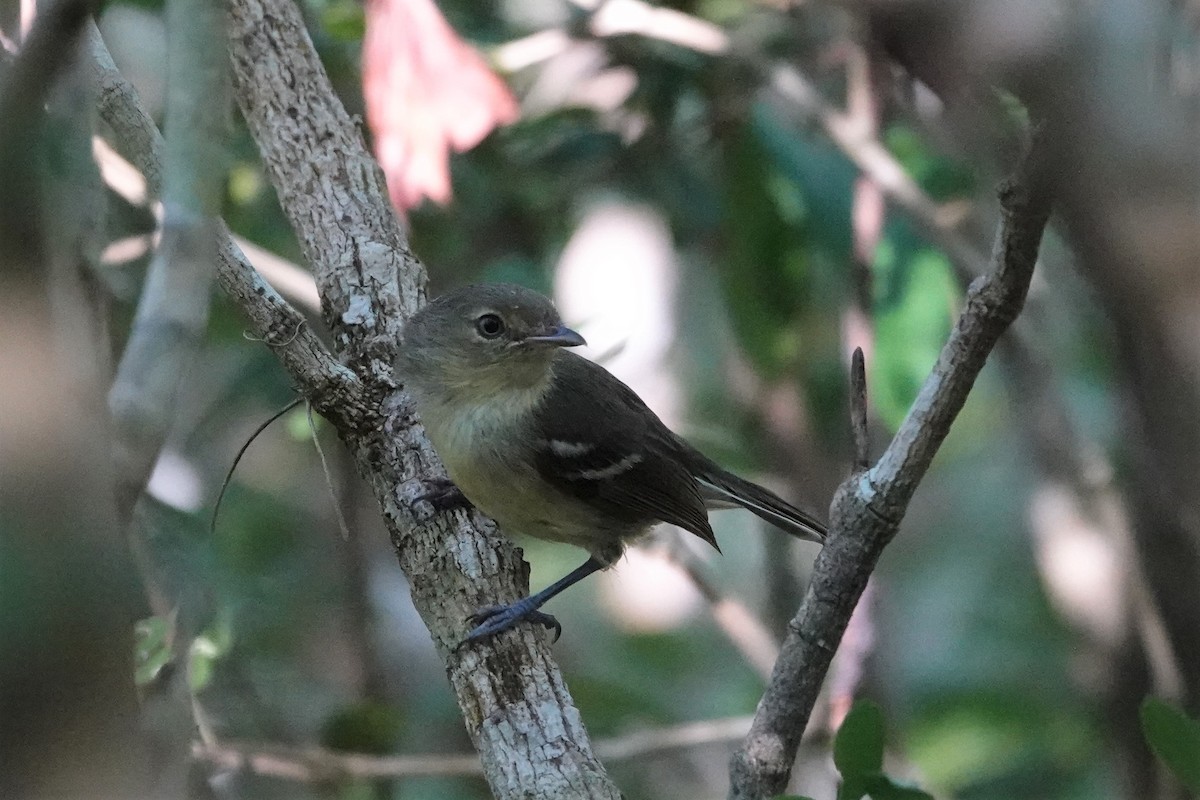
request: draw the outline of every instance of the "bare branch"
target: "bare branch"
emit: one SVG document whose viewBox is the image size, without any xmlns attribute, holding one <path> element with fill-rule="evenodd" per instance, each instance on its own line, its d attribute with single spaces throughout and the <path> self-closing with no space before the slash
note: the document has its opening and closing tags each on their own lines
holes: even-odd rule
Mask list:
<svg viewBox="0 0 1200 800">
<path fill-rule="evenodd" d="M 861 172 L 879 186 L 888 200 L 906 212 L 924 234 L 946 254 L 959 275 L 972 277 L 983 273 L 989 266 L 982 252 L 956 229 L 962 214 L 961 209 L 948 205 L 940 205 L 927 195 L 878 138 L 851 116 L 841 112 L 824 99 L 817 88 L 807 76 L 792 66 L 777 65 L 771 70 L 769 77 L 772 88 L 801 112 L 815 118 L 830 139 L 855 165 Z"/>
<path fill-rule="evenodd" d="M 851 425 L 854 444 L 854 472 L 865 471 L 869 465 L 868 410 L 864 354 L 861 348 L 854 348 L 850 371 L 850 391 L 849 396 Z"/>
<path fill-rule="evenodd" d="M 1050 212 L 1051 196 L 1045 177 L 1043 138 L 1037 136 L 1018 174 L 1001 188 L 1002 218 L 992 255 L 990 273 L 974 281 L 968 291 L 966 306 L 909 413 L 879 462 L 870 470 L 852 475 L 839 489 L 832 504 L 830 540 L 816 561 L 812 581 L 786 638 L 770 684 L 757 709 L 750 733 L 731 763 L 731 799 L 748 800 L 770 797 L 784 791 L 799 743 L 832 657 L 883 548 L 894 537 L 914 492 L 959 411 L 995 343 L 1021 310 L 1032 276 L 1041 239 Z"/>
<path fill-rule="evenodd" d="M 281 256 L 239 236 L 234 236 L 234 242 L 250 260 L 257 271 L 265 277 L 268 282 L 291 300 L 307 311 L 319 314 L 321 307 L 320 297 L 311 273 Z"/>
<path fill-rule="evenodd" d="M 129 520 L 172 423 L 178 387 L 202 341 L 207 324 L 219 210 L 224 190 L 228 120 L 220 111 L 228 91 L 227 71 L 217 46 L 224 28 L 222 4 L 173 0 L 167 4 L 167 24 L 172 46 L 168 69 L 166 170 L 164 189 L 164 233 L 149 270 L 128 341 L 108 400 L 114 428 L 119 518 Z"/>
<path fill-rule="evenodd" d="M 428 776 L 452 776 L 483 775 L 483 769 L 478 755 L 466 753 L 381 756 L 331 751 L 319 748 L 302 748 L 234 742 L 211 744 L 195 742 L 192 751 L 193 758 L 206 761 L 227 769 L 245 769 L 259 775 L 294 781 L 311 782 L 348 778 L 363 780 Z M 735 741 L 743 737 L 750 726 L 751 716 L 741 716 L 681 724 L 676 726 L 640 731 L 595 742 L 595 751 L 607 762 L 637 759 L 689 748 Z"/>
<path fill-rule="evenodd" d="M 683 571 L 706 602 L 717 626 L 764 682 L 769 678 L 779 651 L 778 642 L 766 625 L 743 602 L 724 591 L 706 572 L 702 561 L 683 540 L 680 532 L 672 531 L 667 539 L 667 557 Z"/>
<path fill-rule="evenodd" d="M 333 421 L 379 501 L 402 567 L 410 579 L 413 600 L 447 663 L 447 671 L 494 795 L 501 798 L 614 798 L 620 795 L 599 763 L 541 634 L 525 627 L 474 647 L 453 649 L 466 633 L 465 618 L 479 606 L 521 596 L 528 577 L 513 545 L 489 536 L 491 528 L 458 512 L 429 519 L 413 512 L 425 478 L 442 474 L 437 458 L 415 421 L 407 397 L 394 392 L 392 365 L 403 320 L 422 304 L 426 277 L 423 267 L 408 250 L 404 234 L 390 206 L 382 176 L 329 83 L 295 5 L 288 0 L 234 1 L 231 9 L 230 44 L 237 98 L 320 288 L 323 312 L 339 353 L 362 379 L 368 401 L 358 420 L 344 415 Z"/>
<path fill-rule="evenodd" d="M 254 335 L 271 346 L 302 392 L 322 414 L 331 419 L 344 415 L 358 419 L 366 413 L 361 409 L 361 386 L 354 374 L 330 355 L 318 337 L 303 324 L 304 318 L 294 309 L 258 274 L 233 240 L 226 226 L 221 222 L 218 246 L 217 280 L 223 290 L 237 302 L 247 317 Z M 164 141 L 153 121 L 141 106 L 136 92 L 116 67 L 95 25 L 89 23 L 87 35 L 91 51 L 94 78 L 100 85 L 99 113 L 115 134 L 113 145 L 145 177 L 149 193 L 156 196 L 161 188 Z"/>
</svg>

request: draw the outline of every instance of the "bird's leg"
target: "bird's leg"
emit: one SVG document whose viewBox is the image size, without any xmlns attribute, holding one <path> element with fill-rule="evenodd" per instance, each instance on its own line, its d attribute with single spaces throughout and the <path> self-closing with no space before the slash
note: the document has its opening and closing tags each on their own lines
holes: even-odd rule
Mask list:
<svg viewBox="0 0 1200 800">
<path fill-rule="evenodd" d="M 471 508 L 472 504 L 455 484 L 447 478 L 432 478 L 422 481 L 423 491 L 417 499 L 418 502 L 426 502 L 437 512 L 444 512 L 462 508 L 467 509 Z"/>
<path fill-rule="evenodd" d="M 459 646 L 486 638 L 512 627 L 522 621 L 534 622 L 554 631 L 554 642 L 561 636 L 561 625 L 554 617 L 539 610 L 543 604 L 569 587 L 595 572 L 602 570 L 607 564 L 592 556 L 583 564 L 562 578 L 537 593 L 507 605 L 489 606 L 481 609 L 469 617 L 468 621 L 476 626 Z"/>
</svg>

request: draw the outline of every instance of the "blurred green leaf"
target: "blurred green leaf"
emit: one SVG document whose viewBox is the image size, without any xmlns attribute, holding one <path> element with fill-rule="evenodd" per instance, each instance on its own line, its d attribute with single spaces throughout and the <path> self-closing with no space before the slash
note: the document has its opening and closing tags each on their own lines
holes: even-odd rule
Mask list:
<svg viewBox="0 0 1200 800">
<path fill-rule="evenodd" d="M 395 752 L 399 746 L 404 723 L 404 714 L 400 709 L 378 702 L 365 701 L 339 710 L 327 719 L 322 727 L 321 741 L 324 746 L 335 750 L 383 755 Z"/>
<path fill-rule="evenodd" d="M 801 211 L 813 244 L 820 248 L 837 264 L 851 264 L 853 246 L 852 207 L 857 170 L 840 151 L 824 139 L 798 131 L 791 125 L 780 121 L 770 109 L 760 105 L 755 107 L 752 116 L 752 131 L 763 149 L 766 162 L 795 188 L 793 199 L 802 199 L 802 207 L 787 210 Z M 779 188 L 773 189 L 778 197 Z"/>
<path fill-rule="evenodd" d="M 866 795 L 866 780 L 864 775 L 855 775 L 848 777 L 844 777 L 838 788 L 837 795 L 837 800 L 862 800 Z"/>
<path fill-rule="evenodd" d="M 1200 794 L 1200 722 L 1190 718 L 1181 711 L 1155 697 L 1147 697 L 1141 706 L 1140 715 L 1144 735 L 1153 752 L 1190 791 Z"/>
<path fill-rule="evenodd" d="M 866 790 L 871 800 L 933 800 L 932 795 L 914 787 L 905 786 L 897 783 L 887 776 L 881 773 L 866 779 Z"/>
<path fill-rule="evenodd" d="M 1087 754 L 1098 745 L 1086 712 L 1056 705 L 1040 693 L 1022 693 L 1016 685 L 1002 690 L 999 675 L 976 675 L 971 680 L 987 684 L 986 692 L 957 696 L 948 689 L 926 700 L 930 707 L 907 736 L 907 750 L 929 783 L 953 794 L 1004 797 L 1021 793 L 1021 786 L 1063 784 L 1086 763 Z M 1007 640 L 1007 647 L 1029 649 L 1031 644 L 1020 645 L 1016 640 Z M 964 669 L 975 673 L 980 667 L 966 663 Z M 1025 675 L 1035 674 L 1044 667 L 1036 666 Z M 990 792 L 983 791 L 984 787 L 996 787 Z"/>
<path fill-rule="evenodd" d="M 727 223 L 725 233 L 727 252 L 723 264 L 722 279 L 727 305 L 740 343 L 757 368 L 768 377 L 777 377 L 796 361 L 801 343 L 795 327 L 802 316 L 808 293 L 809 266 L 802 228 L 786 222 L 776 197 L 768 190 L 772 183 L 772 170 L 767 152 L 753 131 L 747 129 L 736 139 L 727 152 L 728 164 L 726 182 Z M 797 198 L 789 197 L 788 204 Z"/>
<path fill-rule="evenodd" d="M 135 626 L 135 684 L 141 688 L 151 684 L 171 659 L 171 622 L 160 616 L 153 616 L 138 621 Z"/>
<path fill-rule="evenodd" d="M 884 749 L 884 721 L 882 711 L 878 705 L 868 700 L 860 700 L 855 702 L 839 729 L 834 742 L 834 762 L 840 773 L 847 780 L 875 773 L 882 769 Z"/>
<path fill-rule="evenodd" d="M 859 700 L 854 704 L 838 731 L 834 741 L 834 761 L 843 779 L 838 791 L 838 800 L 858 800 L 868 795 L 873 800 L 932 800 L 931 796 L 918 789 L 898 784 L 882 772 L 885 743 L 885 724 L 882 709 L 870 700 Z"/>
<path fill-rule="evenodd" d="M 933 149 L 926 140 L 910 127 L 898 124 L 889 127 L 884 134 L 885 144 L 905 169 L 934 201 L 944 201 L 967 195 L 975 189 L 975 174 L 968 166 L 948 159 Z"/>
<path fill-rule="evenodd" d="M 357 42 L 361 40 L 365 32 L 365 19 L 362 4 L 351 0 L 335 0 L 326 5 L 319 16 L 327 34 L 344 42 Z"/>
<path fill-rule="evenodd" d="M 284 418 L 284 425 L 290 438 L 296 441 L 311 441 L 314 427 L 319 433 L 324 422 L 323 418 L 317 414 L 310 414 L 305 404 L 287 413 Z"/>
<path fill-rule="evenodd" d="M 876 326 L 876 342 L 869 383 L 873 406 L 893 431 L 898 427 L 935 363 L 951 329 L 958 291 L 949 262 L 941 253 L 928 249 L 911 250 L 890 239 L 881 248 L 875 267 L 878 285 L 875 314 Z"/>
<path fill-rule="evenodd" d="M 209 685 L 217 662 L 231 650 L 233 643 L 233 630 L 231 614 L 221 611 L 211 626 L 193 640 L 189 649 L 189 680 L 192 693 L 198 693 Z"/>
</svg>

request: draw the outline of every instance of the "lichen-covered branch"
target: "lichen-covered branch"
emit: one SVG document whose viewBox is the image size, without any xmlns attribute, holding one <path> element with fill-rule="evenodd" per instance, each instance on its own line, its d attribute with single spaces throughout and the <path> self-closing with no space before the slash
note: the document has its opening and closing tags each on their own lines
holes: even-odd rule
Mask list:
<svg viewBox="0 0 1200 800">
<path fill-rule="evenodd" d="M 306 326 L 304 317 L 293 308 L 256 272 L 222 222 L 219 226 L 217 250 L 217 281 L 224 292 L 234 299 L 247 317 L 252 334 L 270 346 L 296 382 L 298 389 L 329 419 L 361 419 L 365 413 L 361 405 L 361 385 L 356 376 L 330 354 L 316 334 Z M 144 110 L 133 87 L 117 69 L 107 48 L 94 24 L 89 24 L 87 32 L 94 81 L 99 87 L 99 114 L 114 133 L 113 147 L 143 174 L 150 194 L 156 197 L 161 190 L 164 141 L 154 122 Z"/>
<path fill-rule="evenodd" d="M 248 316 L 254 334 L 271 345 L 304 394 L 338 427 L 382 502 L 417 602 L 449 662 L 448 670 L 497 797 L 618 797 L 600 767 L 556 667 L 535 635 L 527 631 L 489 652 L 449 653 L 463 633 L 462 622 L 474 608 L 501 596 L 515 597 L 524 587 L 519 554 L 509 543 L 481 538 L 480 528 L 463 518 L 416 521 L 408 507 L 421 486 L 413 479 L 441 468 L 401 402 L 382 403 L 391 390 L 389 353 L 401 320 L 395 287 L 410 297 L 403 310 L 415 309 L 424 281 L 424 270 L 406 250 L 402 234 L 383 195 L 376 170 L 363 149 L 354 125 L 337 104 L 332 123 L 345 126 L 333 149 L 359 160 L 359 178 L 369 174 L 374 191 L 352 194 L 362 227 L 354 236 L 328 229 L 330 236 L 341 235 L 336 244 L 322 236 L 322 223 L 338 229 L 341 223 L 318 214 L 308 235 L 317 264 L 327 310 L 330 292 L 345 299 L 346 317 L 332 319 L 341 345 L 359 349 L 354 365 L 376 380 L 364 381 L 329 354 L 296 311 L 258 276 L 222 225 L 217 280 Z M 97 78 L 101 87 L 100 114 L 114 131 L 116 149 L 145 175 L 152 193 L 156 191 L 162 164 L 162 139 L 93 29 L 91 34 Z M 336 103 L 294 8 L 284 7 L 308 62 L 309 85 L 279 93 L 286 102 L 296 94 Z M 346 196 L 338 178 L 347 165 L 326 161 L 326 186 L 333 195 Z M 286 170 L 287 159 L 307 160 L 307 154 L 275 142 L 276 166 Z M 300 213 L 323 200 L 294 196 L 288 211 Z M 334 253 L 340 245 L 352 253 L 351 264 L 322 256 Z M 355 322 L 360 314 L 382 323 L 378 329 Z M 392 415 L 391 437 L 379 427 L 385 414 Z M 324 115 L 308 122 L 331 125 Z M 275 81 L 287 81 L 286 73 L 275 72 Z M 445 578 L 446 569 L 455 569 L 453 580 Z M 263 124 L 270 128 L 272 117 L 264 115 Z"/>
<path fill-rule="evenodd" d="M 464 620 L 477 606 L 514 599 L 524 592 L 527 579 L 518 551 L 507 541 L 493 537 L 489 524 L 459 513 L 429 517 L 416 512 L 423 479 L 441 473 L 441 467 L 412 414 L 406 396 L 395 391 L 391 368 L 403 322 L 424 300 L 425 271 L 412 254 L 390 205 L 381 171 L 365 149 L 357 127 L 334 94 L 294 4 L 288 0 L 235 0 L 231 5 L 230 47 L 237 99 L 314 274 L 338 355 L 362 380 L 365 413 L 361 418 L 334 420 L 358 467 L 378 498 L 402 567 L 411 582 L 413 600 L 446 661 L 447 671 L 493 792 L 500 798 L 614 798 L 620 796 L 597 759 L 541 632 L 524 628 L 480 645 L 454 650 L 466 631 Z"/>
<path fill-rule="evenodd" d="M 839 641 L 884 547 L 895 535 L 911 499 L 996 342 L 1019 313 L 1025 300 L 1052 203 L 1047 179 L 1045 138 L 1037 135 L 1017 175 L 1001 188 L 1002 218 L 991 257 L 990 271 L 970 285 L 965 307 L 936 364 L 892 442 L 873 468 L 857 471 L 839 488 L 832 505 L 829 541 L 816 561 L 812 580 L 799 611 L 791 624 L 770 684 L 758 706 L 750 732 L 731 763 L 731 799 L 756 800 L 777 795 L 785 789 L 798 744 Z"/>
</svg>

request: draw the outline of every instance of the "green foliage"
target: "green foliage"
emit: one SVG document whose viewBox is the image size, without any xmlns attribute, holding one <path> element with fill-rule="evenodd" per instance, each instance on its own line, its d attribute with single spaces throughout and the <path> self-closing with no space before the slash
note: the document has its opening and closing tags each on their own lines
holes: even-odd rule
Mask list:
<svg viewBox="0 0 1200 800">
<path fill-rule="evenodd" d="M 754 133 L 758 138 L 770 163 L 793 188 L 797 218 L 802 218 L 807 224 L 806 230 L 811 234 L 813 246 L 841 269 L 852 263 L 853 231 L 851 221 L 854 182 L 858 176 L 856 169 L 839 151 L 826 141 L 785 124 L 773 113 L 758 105 L 751 116 Z"/>
<path fill-rule="evenodd" d="M 948 260 L 940 252 L 921 246 L 902 233 L 888 236 L 881 245 L 873 268 L 877 285 L 875 302 L 876 342 L 868 382 L 873 407 L 891 429 L 895 430 L 903 419 L 934 364 L 951 328 L 960 291 L 954 279 Z"/>
<path fill-rule="evenodd" d="M 748 130 L 730 147 L 727 186 L 729 224 L 726 233 L 728 249 L 723 285 L 727 304 L 741 345 L 757 367 L 768 377 L 776 377 L 797 361 L 801 344 L 796 327 L 803 314 L 809 259 L 803 246 L 803 230 L 788 225 L 785 216 L 791 212 L 799 222 L 800 211 L 779 200 L 784 191 L 773 194 L 766 189 L 771 183 L 771 174 L 763 146 L 753 131 Z M 789 195 L 788 200 L 800 201 Z"/>
<path fill-rule="evenodd" d="M 852 707 L 839 729 L 834 742 L 834 762 L 843 779 L 838 794 L 838 800 L 858 800 L 868 796 L 874 800 L 932 800 L 931 795 L 917 789 L 898 784 L 883 773 L 885 734 L 883 712 L 879 706 L 869 700 L 858 700 Z"/>
<path fill-rule="evenodd" d="M 848 217 L 854 172 L 842 156 L 793 132 L 767 111 L 757 106 L 746 124 L 724 141 L 724 257 L 717 262 L 724 301 L 739 345 L 763 379 L 800 384 L 810 405 L 817 431 L 833 442 L 845 428 L 844 401 L 845 373 L 837 337 L 839 312 L 847 295 L 850 232 Z"/>
<path fill-rule="evenodd" d="M 1140 709 L 1140 715 L 1144 735 L 1153 752 L 1181 783 L 1194 793 L 1200 795 L 1200 721 L 1190 718 L 1178 709 L 1157 698 L 1149 697 L 1144 700 Z"/>
<path fill-rule="evenodd" d="M 884 721 L 882 709 L 870 700 L 860 700 L 855 703 L 845 718 L 835 739 L 833 755 L 835 765 L 843 776 L 859 776 L 882 770 L 884 751 Z"/>
<path fill-rule="evenodd" d="M 150 685 L 171 660 L 171 648 L 170 639 L 172 622 L 160 616 L 153 616 L 138 621 L 135 626 L 135 666 L 134 677 L 136 685 L 143 687 Z"/>
<path fill-rule="evenodd" d="M 911 127 L 903 124 L 895 124 L 888 127 L 883 136 L 885 144 L 909 174 L 934 201 L 947 201 L 968 195 L 977 187 L 974 172 L 965 165 L 948 159 L 938 152 Z"/>
<path fill-rule="evenodd" d="M 320 11 L 321 21 L 326 32 L 335 38 L 345 41 L 360 41 L 365 33 L 365 22 L 362 4 L 345 0 L 334 0 L 324 4 Z"/>
<path fill-rule="evenodd" d="M 382 755 L 394 752 L 400 744 L 405 720 L 403 712 L 392 706 L 370 701 L 363 701 L 341 709 L 328 718 L 323 725 L 320 739 L 324 746 L 334 750 Z"/>
<path fill-rule="evenodd" d="M 191 690 L 195 693 L 203 691 L 211 682 L 217 663 L 231 651 L 234 641 L 234 635 L 231 615 L 227 613 L 220 613 L 212 624 L 192 641 L 189 650 L 189 680 Z"/>
</svg>

